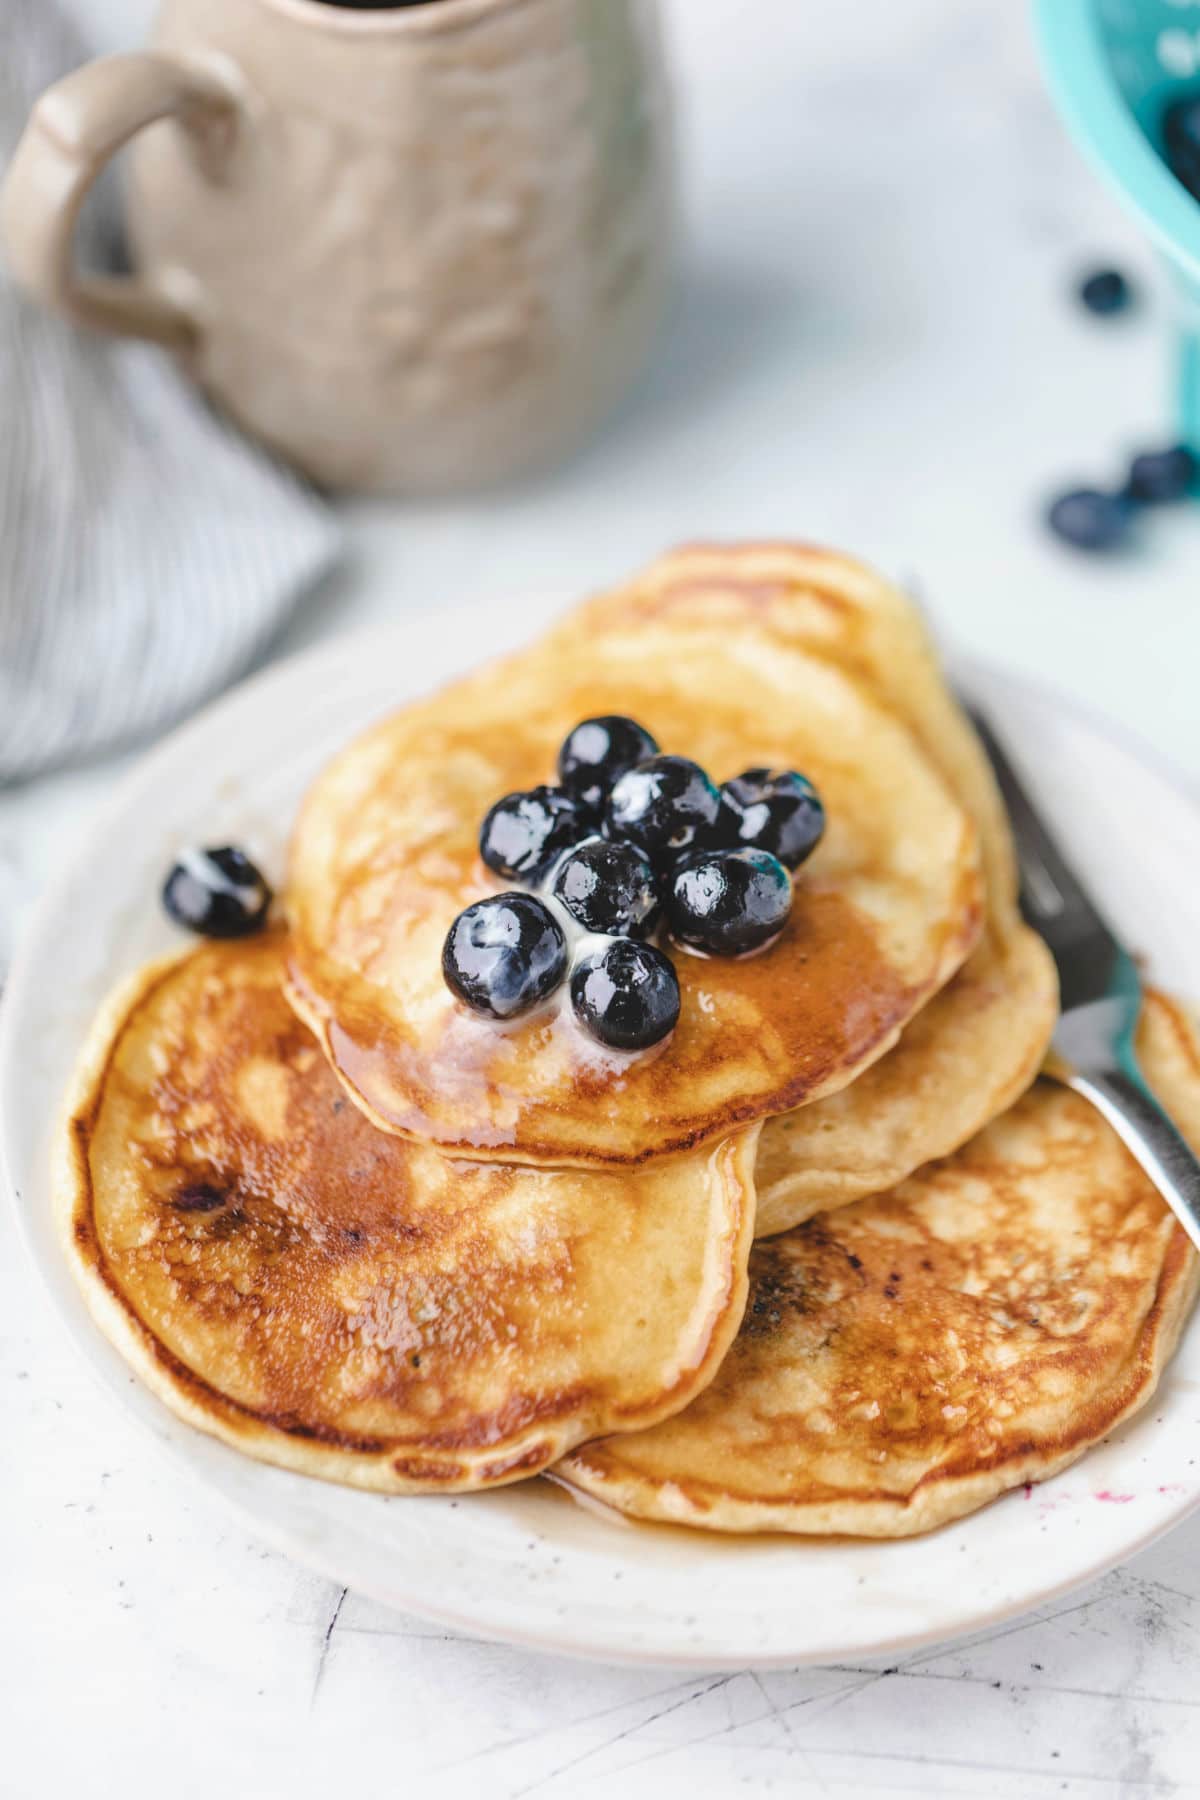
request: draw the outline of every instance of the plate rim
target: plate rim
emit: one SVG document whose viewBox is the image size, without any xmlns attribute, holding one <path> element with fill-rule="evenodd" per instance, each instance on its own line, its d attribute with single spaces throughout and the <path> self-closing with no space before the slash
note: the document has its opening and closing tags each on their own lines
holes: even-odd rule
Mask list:
<svg viewBox="0 0 1200 1800">
<path fill-rule="evenodd" d="M 141 755 L 90 813 L 38 899 L 21 935 L 0 1006 L 0 1128 L 19 1094 L 19 1024 L 30 1008 L 29 989 L 42 962 L 41 941 L 90 854 L 192 741 L 202 742 L 223 717 L 252 701 L 264 704 L 319 665 L 358 666 L 387 642 L 418 656 L 421 638 L 444 644 L 448 622 L 466 627 L 472 616 L 489 619 L 488 638 L 494 634 L 495 607 L 473 602 L 440 616 L 436 611 L 341 635 L 306 648 L 248 676 L 211 701 Z M 882 1636 L 869 1651 L 856 1641 L 810 1649 L 754 1650 L 735 1645 L 727 1656 L 622 1644 L 594 1620 L 587 1636 L 569 1628 L 532 1627 L 490 1612 L 480 1596 L 462 1611 L 420 1592 L 415 1598 L 393 1579 L 385 1603 L 475 1637 L 580 1660 L 701 1672 L 737 1668 L 778 1669 L 908 1651 L 957 1640 L 1024 1615 L 1086 1585 L 1146 1549 L 1200 1507 L 1200 1489 L 1164 1508 L 1157 1519 L 1056 1582 L 1039 1586 L 1036 1593 L 990 1603 L 975 1618 Z M 1200 824 L 1200 799 L 1182 771 L 1131 728 L 1046 681 L 985 658 L 954 655 L 946 657 L 952 673 L 969 691 L 1010 688 L 1064 714 L 1111 743 L 1169 787 Z M 54 1289 L 34 1237 L 32 1203 L 22 1200 L 12 1159 L 13 1134 L 0 1129 L 0 1175 L 9 1194 L 19 1238 L 61 1323 L 94 1379 L 115 1393 L 124 1411 L 177 1467 L 188 1464 L 180 1445 L 153 1423 L 90 1351 L 90 1343 L 107 1341 L 84 1307 L 72 1314 Z M 216 1496 L 254 1538 L 269 1544 L 337 1585 L 346 1585 L 336 1546 L 327 1553 L 300 1538 L 269 1509 L 256 1506 L 194 1463 L 190 1470 L 204 1494 Z M 357 1591 L 379 1595 L 378 1585 L 364 1579 Z M 155 1402 L 165 1420 L 178 1423 L 168 1407 Z"/>
</svg>

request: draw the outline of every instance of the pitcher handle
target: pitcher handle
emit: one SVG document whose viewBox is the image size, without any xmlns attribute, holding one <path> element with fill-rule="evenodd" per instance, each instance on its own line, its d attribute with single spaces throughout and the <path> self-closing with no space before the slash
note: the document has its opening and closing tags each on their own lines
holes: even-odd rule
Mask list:
<svg viewBox="0 0 1200 1800">
<path fill-rule="evenodd" d="M 76 223 L 86 196 L 105 165 L 138 130 L 171 117 L 195 138 L 197 150 L 211 165 L 229 149 L 238 114 L 234 94 L 215 74 L 155 51 L 103 57 L 69 74 L 39 97 L 12 159 L 0 199 L 0 221 L 11 271 L 32 296 L 77 324 L 113 334 L 147 340 L 181 351 L 196 344 L 198 324 L 183 306 L 137 277 L 111 277 L 78 271 L 72 246 Z"/>
</svg>

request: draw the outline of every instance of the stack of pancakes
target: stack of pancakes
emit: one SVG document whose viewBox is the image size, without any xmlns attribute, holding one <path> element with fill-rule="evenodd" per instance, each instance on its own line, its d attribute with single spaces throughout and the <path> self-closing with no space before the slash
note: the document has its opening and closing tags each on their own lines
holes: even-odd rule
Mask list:
<svg viewBox="0 0 1200 1800">
<path fill-rule="evenodd" d="M 99 1019 L 71 1097 L 57 1184 L 65 1244 L 96 1317 L 148 1383 L 184 1418 L 254 1456 L 314 1475 L 396 1494 L 481 1489 L 544 1472 L 631 1515 L 720 1529 L 901 1535 L 924 1529 L 1068 1462 L 1149 1397 L 1194 1297 L 1197 1265 L 1182 1232 L 1109 1127 L 1076 1096 L 1038 1075 L 1058 1009 L 1053 964 L 1019 917 L 1009 829 L 986 762 L 908 601 L 865 568 L 831 553 L 783 545 L 681 550 L 578 610 L 535 645 L 376 725 L 332 762 L 307 796 L 293 835 L 282 922 L 253 940 L 209 944 L 141 972 Z M 441 979 L 440 945 L 459 910 L 501 886 L 478 858 L 477 825 L 499 796 L 552 779 L 556 747 L 580 718 L 625 713 L 722 780 L 749 766 L 796 767 L 815 780 L 830 818 L 825 840 L 799 874 L 790 922 L 771 948 L 746 960 L 675 956 L 683 1009 L 666 1045 L 634 1058 L 603 1052 L 559 1012 L 500 1025 L 466 1012 Z M 1200 1147 L 1200 1044 L 1181 1010 L 1157 994 L 1145 1006 L 1139 1047 L 1146 1072 L 1183 1131 Z"/>
</svg>

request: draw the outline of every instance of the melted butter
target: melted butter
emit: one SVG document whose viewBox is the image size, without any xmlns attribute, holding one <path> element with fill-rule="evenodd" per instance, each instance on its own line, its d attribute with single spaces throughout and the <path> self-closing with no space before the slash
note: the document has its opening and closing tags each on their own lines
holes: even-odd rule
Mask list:
<svg viewBox="0 0 1200 1800">
<path fill-rule="evenodd" d="M 551 890 L 561 865 L 580 845 L 562 851 L 540 886 L 514 881 L 504 882 L 480 860 L 474 873 L 480 886 L 495 895 L 510 892 L 528 893 L 539 901 L 557 922 L 566 941 L 567 958 L 565 975 L 559 985 L 535 1005 L 513 1018 L 503 1019 L 476 1012 L 455 998 L 454 1005 L 465 1026 L 477 1027 L 484 1035 L 478 1039 L 478 1056 L 472 1055 L 469 1047 L 462 1060 L 464 1069 L 487 1061 L 495 1036 L 525 1036 L 540 1025 L 555 1023 L 574 1037 L 573 1053 L 580 1068 L 611 1079 L 614 1086 L 622 1086 L 624 1073 L 634 1064 L 658 1058 L 667 1051 L 673 1032 L 645 1050 L 624 1051 L 601 1043 L 578 1022 L 571 1003 L 570 984 L 573 973 L 583 960 L 601 953 L 618 940 L 617 934 L 596 933 L 583 926 Z M 643 940 L 670 953 L 679 946 L 665 943 L 662 925 Z M 580 843 L 603 841 L 592 837 Z"/>
<path fill-rule="evenodd" d="M 568 1021 L 580 1038 L 580 1061 L 619 1070 L 647 1055 L 659 1054 L 670 1036 L 648 1051 L 623 1051 L 601 1044 L 576 1021 L 570 998 L 570 981 L 575 970 L 586 958 L 601 954 L 617 939 L 616 934 L 597 933 L 584 927 L 552 890 L 562 864 L 582 845 L 604 841 L 592 836 L 564 850 L 550 868 L 543 883 L 536 886 L 515 882 L 506 889 L 498 886 L 497 891 L 519 891 L 529 893 L 543 904 L 562 930 L 567 948 L 566 972 L 560 985 L 534 1007 L 512 1020 L 497 1020 L 481 1015 L 490 1030 L 510 1031 L 536 1019 L 553 1016 Z M 660 935 L 657 931 L 648 941 L 658 943 Z"/>
</svg>

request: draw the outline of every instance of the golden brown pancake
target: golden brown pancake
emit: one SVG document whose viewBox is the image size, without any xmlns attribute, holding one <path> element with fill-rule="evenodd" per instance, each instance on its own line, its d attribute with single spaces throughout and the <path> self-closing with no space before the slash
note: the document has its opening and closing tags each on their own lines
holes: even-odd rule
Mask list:
<svg viewBox="0 0 1200 1800">
<path fill-rule="evenodd" d="M 1011 832 L 991 769 L 973 728 L 946 685 L 930 635 L 912 603 L 891 583 L 847 557 L 800 544 L 685 547 L 661 558 L 634 584 L 588 604 L 581 621 L 602 630 L 651 618 L 661 622 L 711 621 L 733 630 L 745 604 L 753 604 L 780 639 L 835 662 L 876 693 L 908 724 L 979 827 L 988 895 L 984 938 L 955 977 L 906 1028 L 897 1046 L 838 1094 L 767 1121 L 760 1139 L 756 1235 L 773 1235 L 817 1213 L 894 1185 L 928 1160 L 948 1155 L 1015 1100 L 1037 1073 L 1057 1017 L 1057 980 L 1052 960 L 1042 941 L 1020 922 Z M 579 618 L 561 627 L 564 637 L 579 627 Z"/>
<path fill-rule="evenodd" d="M 754 1248 L 744 1327 L 713 1384 L 677 1418 L 648 1431 L 594 1443 L 568 1457 L 558 1471 L 569 1484 L 634 1516 L 723 1530 L 906 1536 L 967 1513 L 1015 1485 L 1046 1478 L 1069 1463 L 1150 1398 L 1194 1299 L 1199 1265 L 1183 1231 L 1109 1126 L 1082 1098 L 1042 1079 L 1015 1106 L 952 1157 L 931 1165 L 886 1194 L 824 1214 Z M 1146 1003 L 1137 1045 L 1144 1071 L 1192 1145 L 1200 1148 L 1200 1043 L 1188 1019 L 1169 1000 L 1153 995 Z"/>
<path fill-rule="evenodd" d="M 784 638 L 752 597 L 715 619 L 617 615 L 592 627 L 588 610 L 542 643 L 380 723 L 331 764 L 308 795 L 293 840 L 287 907 L 294 930 L 288 994 L 354 1099 L 379 1127 L 474 1157 L 563 1164 L 640 1163 L 839 1090 L 877 1058 L 961 964 L 981 934 L 982 898 L 975 826 L 909 728 L 868 694 L 857 674 Z M 632 1060 L 598 1052 L 562 1009 L 500 1029 L 456 1003 L 441 978 L 440 951 L 448 927 L 463 906 L 504 886 L 480 864 L 475 840 L 485 811 L 501 794 L 552 779 L 558 744 L 580 718 L 612 711 L 632 713 L 671 751 L 697 758 L 718 781 L 754 765 L 796 766 L 817 781 L 830 819 L 825 840 L 800 874 L 790 921 L 775 944 L 751 959 L 725 960 L 674 954 L 683 997 L 680 1024 L 665 1047 Z"/>
<path fill-rule="evenodd" d="M 753 1208 L 754 1126 L 708 1148 L 636 1171 L 548 1171 L 457 1161 L 377 1132 L 350 1103 L 280 992 L 284 945 L 273 935 L 237 945 L 214 944 L 142 973 L 101 1018 L 78 1075 L 55 1188 L 66 1251 L 97 1321 L 147 1383 L 181 1417 L 257 1458 L 329 1479 L 394 1493 L 491 1487 L 536 1472 L 586 1437 L 666 1417 L 711 1380 L 742 1318 Z"/>
<path fill-rule="evenodd" d="M 1002 944 L 992 928 L 961 970 L 905 1030 L 897 1046 L 846 1089 L 815 1104 L 765 1121 L 754 1175 L 757 1189 L 756 1236 L 765 1237 L 787 1230 L 818 1213 L 894 1187 L 924 1163 L 947 1156 L 1014 1103 L 1036 1077 L 1058 1015 L 1058 989 L 1054 964 L 1040 937 L 1023 927 Z"/>
</svg>

